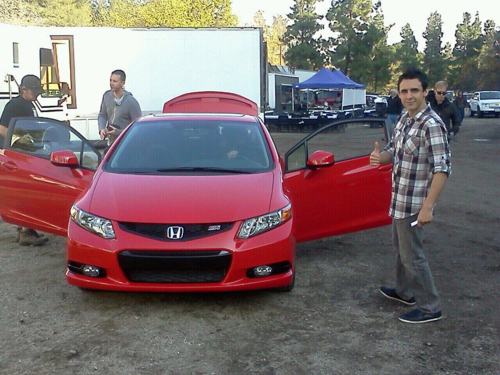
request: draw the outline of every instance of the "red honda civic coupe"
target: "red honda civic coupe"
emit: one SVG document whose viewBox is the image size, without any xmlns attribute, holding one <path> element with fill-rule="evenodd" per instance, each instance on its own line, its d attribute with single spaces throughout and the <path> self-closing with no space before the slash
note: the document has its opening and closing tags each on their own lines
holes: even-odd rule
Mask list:
<svg viewBox="0 0 500 375">
<path fill-rule="evenodd" d="M 146 116 L 128 126 L 103 157 L 93 144 L 66 124 L 48 118 L 19 118 L 11 120 L 4 146 L 0 151 L 0 215 L 7 222 L 68 237 L 66 274 L 68 282 L 81 288 L 122 291 L 189 292 L 230 291 L 276 288 L 291 291 L 295 278 L 295 246 L 298 242 L 365 229 L 390 223 L 387 213 L 390 195 L 390 166 L 376 167 L 369 166 L 368 157 L 374 141 L 384 139 L 383 130 L 369 126 L 371 119 L 349 120 L 328 125 L 306 136 L 281 157 L 268 130 L 259 117 L 256 104 L 239 95 L 217 92 L 199 92 L 182 95 L 166 103 L 163 114 Z"/>
</svg>

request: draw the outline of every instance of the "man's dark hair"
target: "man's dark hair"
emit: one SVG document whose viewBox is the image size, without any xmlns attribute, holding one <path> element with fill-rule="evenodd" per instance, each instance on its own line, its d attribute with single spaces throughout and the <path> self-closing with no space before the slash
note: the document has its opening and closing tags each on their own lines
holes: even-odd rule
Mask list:
<svg viewBox="0 0 500 375">
<path fill-rule="evenodd" d="M 399 77 L 398 82 L 398 92 L 399 90 L 400 84 L 402 80 L 417 79 L 421 82 L 422 87 L 424 91 L 427 89 L 428 85 L 428 78 L 426 74 L 420 70 L 415 68 L 409 68 Z"/>
<path fill-rule="evenodd" d="M 113 71 L 112 71 L 111 75 L 116 75 L 120 76 L 121 81 L 125 82 L 126 80 L 126 75 L 124 71 L 120 69 L 118 69 Z"/>
</svg>

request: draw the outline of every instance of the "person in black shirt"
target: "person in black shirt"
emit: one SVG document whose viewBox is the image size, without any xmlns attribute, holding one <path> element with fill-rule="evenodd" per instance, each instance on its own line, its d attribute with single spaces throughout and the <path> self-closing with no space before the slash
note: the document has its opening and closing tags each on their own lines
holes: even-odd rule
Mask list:
<svg viewBox="0 0 500 375">
<path fill-rule="evenodd" d="M 398 95 L 398 91 L 393 88 L 390 92 L 390 96 L 387 100 L 387 110 L 386 108 L 387 117 L 385 123 L 388 137 L 388 141 L 392 138 L 392 134 L 401 114 L 403 107 L 400 99 Z"/>
<path fill-rule="evenodd" d="M 39 77 L 32 75 L 27 75 L 22 78 L 20 86 L 20 95 L 10 100 L 6 105 L 0 118 L 0 148 L 4 148 L 5 137 L 6 137 L 9 124 L 12 118 L 17 117 L 35 117 L 35 110 L 32 103 L 38 96 L 41 92 L 41 83 Z M 36 246 L 40 246 L 47 242 L 48 238 L 43 235 L 38 234 L 35 230 L 27 228 L 18 227 L 18 231 L 17 240 L 20 245 L 27 246 L 31 245 Z"/>
<path fill-rule="evenodd" d="M 10 121 L 14 117 L 35 117 L 35 110 L 32 103 L 40 93 L 41 90 L 40 81 L 35 75 L 28 75 L 22 78 L 20 89 L 20 95 L 11 99 L 6 105 L 0 118 L 0 148 L 4 148 L 4 141 Z"/>
<path fill-rule="evenodd" d="M 446 127 L 450 137 L 456 135 L 459 131 L 459 127 L 461 123 L 459 111 L 454 103 L 450 102 L 446 96 L 448 83 L 445 81 L 438 81 L 434 87 L 434 91 L 429 92 L 427 99 L 433 110 L 440 116 Z"/>
</svg>

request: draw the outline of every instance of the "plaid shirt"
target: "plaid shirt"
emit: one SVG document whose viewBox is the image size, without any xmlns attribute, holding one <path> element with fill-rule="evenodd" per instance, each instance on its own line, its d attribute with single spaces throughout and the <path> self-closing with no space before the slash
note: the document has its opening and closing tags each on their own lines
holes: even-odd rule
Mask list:
<svg viewBox="0 0 500 375">
<path fill-rule="evenodd" d="M 391 153 L 393 157 L 392 202 L 388 214 L 395 219 L 402 219 L 418 213 L 428 192 L 432 179 L 433 174 L 440 172 L 450 175 L 451 171 L 450 152 L 447 137 L 446 127 L 438 115 L 428 106 L 411 118 L 407 112 L 403 114 L 395 129 L 391 141 L 386 145 L 385 150 Z"/>
</svg>

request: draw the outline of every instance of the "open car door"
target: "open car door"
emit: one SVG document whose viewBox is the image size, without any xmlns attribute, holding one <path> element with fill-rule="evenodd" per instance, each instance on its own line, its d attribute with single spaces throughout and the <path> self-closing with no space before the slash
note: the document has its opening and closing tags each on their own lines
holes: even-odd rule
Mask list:
<svg viewBox="0 0 500 375">
<path fill-rule="evenodd" d="M 285 156 L 284 187 L 291 200 L 294 214 L 294 232 L 299 242 L 366 229 L 391 223 L 388 213 L 391 191 L 391 176 L 392 164 L 375 167 L 369 165 L 369 155 L 373 149 L 375 140 L 383 146 L 386 142 L 384 119 L 350 119 L 329 124 L 306 137 L 289 150 Z"/>
<path fill-rule="evenodd" d="M 11 120 L 3 149 L 0 149 L 0 214 L 5 221 L 22 226 L 66 236 L 70 208 L 78 196 L 89 186 L 95 171 L 101 160 L 101 155 L 83 136 L 63 122 L 45 118 L 15 118 Z"/>
</svg>

